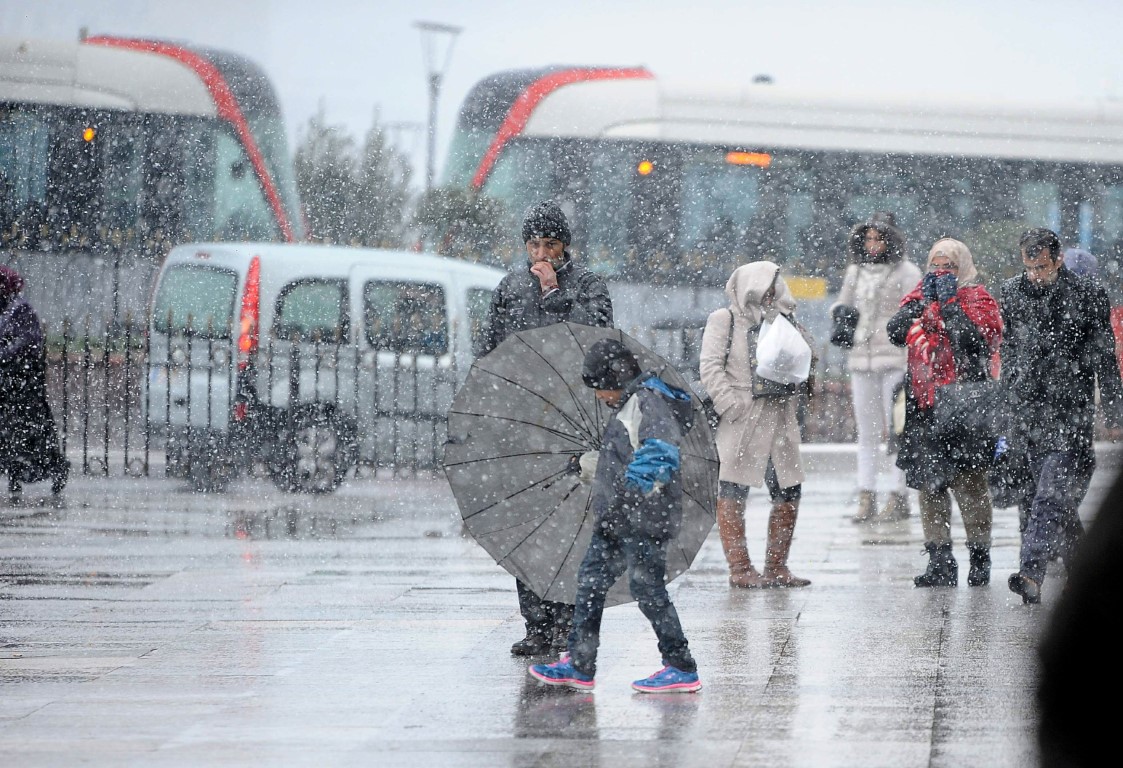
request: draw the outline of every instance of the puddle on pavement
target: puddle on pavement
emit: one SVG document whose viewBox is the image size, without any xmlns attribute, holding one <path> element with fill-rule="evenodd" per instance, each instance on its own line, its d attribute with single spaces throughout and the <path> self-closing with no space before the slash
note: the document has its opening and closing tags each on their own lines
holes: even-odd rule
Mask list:
<svg viewBox="0 0 1123 768">
<path fill-rule="evenodd" d="M 48 529 L 55 533 L 69 531 L 119 539 L 221 538 L 243 540 L 314 540 L 360 538 L 364 528 L 389 521 L 397 515 L 387 515 L 382 504 L 366 499 L 336 499 L 330 502 L 319 499 L 252 509 L 225 507 L 221 499 L 215 499 L 210 508 L 195 504 L 178 508 L 146 500 L 118 508 L 107 507 L 74 509 L 49 508 L 2 510 L 0 528 L 7 535 L 34 538 L 42 535 Z"/>
<path fill-rule="evenodd" d="M 372 512 L 361 514 L 344 512 L 333 514 L 325 510 L 311 510 L 294 504 L 264 510 L 232 511 L 226 527 L 226 538 L 251 540 L 275 540 L 282 539 L 305 540 L 350 538 L 356 529 L 364 525 L 379 522 L 379 516 Z"/>
<path fill-rule="evenodd" d="M 135 573 L 94 571 L 78 573 L 61 573 L 20 569 L 16 564 L 8 563 L 0 570 L 0 585 L 7 587 L 18 586 L 110 587 L 143 588 L 170 575 L 168 572 Z M 0 599 L 18 599 L 11 595 L 0 593 Z"/>
</svg>

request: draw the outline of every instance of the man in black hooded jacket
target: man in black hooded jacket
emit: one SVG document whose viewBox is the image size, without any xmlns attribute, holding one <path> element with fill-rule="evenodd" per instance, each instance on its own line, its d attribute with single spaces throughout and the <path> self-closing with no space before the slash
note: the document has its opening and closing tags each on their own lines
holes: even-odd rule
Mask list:
<svg viewBox="0 0 1123 768">
<path fill-rule="evenodd" d="M 568 249 L 571 239 L 569 224 L 561 208 L 551 200 L 534 205 L 527 213 L 521 230 L 529 259 L 511 270 L 501 281 L 494 293 L 489 309 L 487 326 L 479 354 L 488 354 L 512 333 L 566 322 L 608 327 L 613 323 L 612 305 L 607 286 L 602 278 L 574 261 Z M 562 602 L 544 601 L 520 580 L 516 579 L 520 610 L 526 625 L 526 636 L 511 647 L 511 654 L 519 656 L 533 656 L 564 649 L 573 618 L 573 606 Z"/>
<path fill-rule="evenodd" d="M 1000 304 L 1005 331 L 1001 349 L 1001 377 L 1006 413 L 1005 431 L 1011 450 L 1024 450 L 1032 477 L 1022 496 L 1023 525 L 1019 571 L 1010 575 L 1007 586 L 1027 603 L 1038 603 L 1048 561 L 1059 554 L 1070 555 L 1074 536 L 1083 531 L 1076 511 L 1088 488 L 1095 465 L 1094 444 L 1095 394 L 1098 385 L 1101 405 L 1108 427 L 1118 427 L 1123 406 L 1123 391 L 1110 321 L 1110 304 L 1105 290 L 1097 282 L 1076 276 L 1065 265 L 1058 236 L 1046 228 L 1026 231 L 1020 242 L 1024 273 L 1003 283 Z"/>
</svg>

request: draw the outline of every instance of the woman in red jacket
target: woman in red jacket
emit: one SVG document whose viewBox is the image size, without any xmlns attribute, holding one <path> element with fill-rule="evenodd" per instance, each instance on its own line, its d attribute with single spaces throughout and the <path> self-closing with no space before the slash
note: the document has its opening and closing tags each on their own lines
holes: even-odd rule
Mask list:
<svg viewBox="0 0 1123 768">
<path fill-rule="evenodd" d="M 913 580 L 917 587 L 954 586 L 958 583 L 958 566 L 952 551 L 950 520 L 952 494 L 962 514 L 970 557 L 969 586 L 980 586 L 989 583 L 991 532 L 993 512 L 987 476 L 994 456 L 994 436 L 988 430 L 968 429 L 962 425 L 983 421 L 981 413 L 954 412 L 950 422 L 935 417 L 951 400 L 951 384 L 991 380 L 991 363 L 1001 342 L 1002 322 L 998 305 L 980 281 L 969 249 L 960 241 L 945 237 L 932 245 L 927 262 L 928 270 L 917 287 L 902 299 L 901 307 L 887 325 L 891 342 L 907 348 L 906 418 L 897 463 L 905 471 L 907 485 L 918 490 L 921 519 L 929 562 L 926 571 Z M 975 406 L 959 404 L 960 411 Z"/>
</svg>

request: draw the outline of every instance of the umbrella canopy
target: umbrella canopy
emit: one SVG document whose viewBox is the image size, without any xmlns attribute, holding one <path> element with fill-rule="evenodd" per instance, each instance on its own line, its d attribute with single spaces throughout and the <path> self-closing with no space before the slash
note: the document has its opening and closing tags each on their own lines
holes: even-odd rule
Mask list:
<svg viewBox="0 0 1123 768">
<path fill-rule="evenodd" d="M 602 405 L 580 378 L 585 352 L 600 339 L 617 338 L 635 354 L 643 371 L 653 371 L 668 384 L 692 394 L 696 418 L 680 447 L 683 498 L 683 521 L 680 533 L 668 546 L 667 581 L 686 571 L 714 524 L 718 481 L 718 456 L 702 405 L 680 373 L 669 363 L 617 329 L 563 323 L 513 334 L 487 355 L 474 362 L 449 411 L 443 467 L 468 530 L 496 562 L 546 600 L 574 603 L 578 569 L 592 535 L 591 487 L 572 472 L 574 459 L 587 451 L 598 450 L 605 425 L 616 413 Z M 608 595 L 609 606 L 631 600 L 626 579 L 620 580 Z"/>
</svg>

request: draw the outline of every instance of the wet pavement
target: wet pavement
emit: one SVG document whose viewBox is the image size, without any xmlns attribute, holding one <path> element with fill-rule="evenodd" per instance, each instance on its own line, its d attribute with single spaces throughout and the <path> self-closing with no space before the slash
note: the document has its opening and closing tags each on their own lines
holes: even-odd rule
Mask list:
<svg viewBox="0 0 1123 768">
<path fill-rule="evenodd" d="M 443 477 L 353 479 L 332 496 L 284 495 L 263 479 L 241 479 L 222 495 L 192 495 L 178 479 L 75 478 L 58 504 L 45 484 L 29 486 L 16 506 L 0 499 L 0 766 L 605 766 L 762 766 L 1023 767 L 1035 763 L 1034 656 L 1036 638 L 1064 583 L 1064 567 L 1052 567 L 1040 606 L 1025 606 L 1005 588 L 1006 575 L 1017 568 L 1017 510 L 996 511 L 993 581 L 988 587 L 968 588 L 961 521 L 952 522 L 961 573 L 959 588 L 915 590 L 911 578 L 923 569 L 922 537 L 916 513 L 901 524 L 852 525 L 853 447 L 811 445 L 806 454 L 810 468 L 790 565 L 814 584 L 802 590 L 731 591 L 715 529 L 690 570 L 670 585 L 705 686 L 697 695 L 640 695 L 628 683 L 660 667 L 653 634 L 633 603 L 606 611 L 595 692 L 545 689 L 525 674 L 526 661 L 509 656 L 508 646 L 523 635 L 512 579 L 465 533 Z M 751 555 L 762 561 L 767 503 L 755 489 L 747 506 Z M 1102 458 L 1082 514 L 1087 520 L 1119 464 L 1115 447 Z"/>
</svg>

